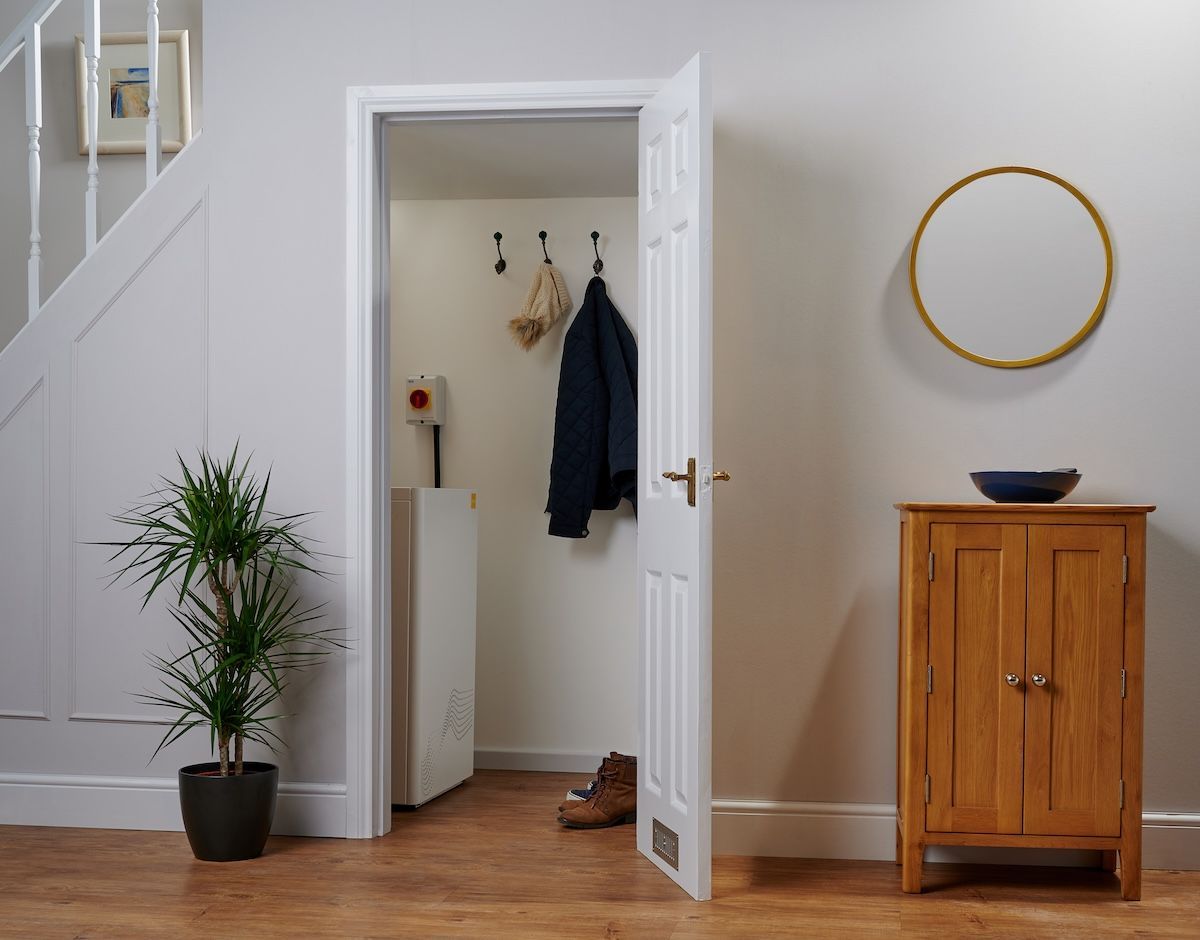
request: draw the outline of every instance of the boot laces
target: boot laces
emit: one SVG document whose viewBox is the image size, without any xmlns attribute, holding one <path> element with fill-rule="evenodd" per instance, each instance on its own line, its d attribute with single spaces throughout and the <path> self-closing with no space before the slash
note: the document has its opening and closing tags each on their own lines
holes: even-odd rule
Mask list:
<svg viewBox="0 0 1200 940">
<path fill-rule="evenodd" d="M 596 789 L 593 795 L 593 799 L 599 800 L 607 791 L 611 781 L 614 781 L 618 775 L 618 770 L 615 762 L 610 760 L 606 760 L 597 771 L 597 782 Z"/>
</svg>

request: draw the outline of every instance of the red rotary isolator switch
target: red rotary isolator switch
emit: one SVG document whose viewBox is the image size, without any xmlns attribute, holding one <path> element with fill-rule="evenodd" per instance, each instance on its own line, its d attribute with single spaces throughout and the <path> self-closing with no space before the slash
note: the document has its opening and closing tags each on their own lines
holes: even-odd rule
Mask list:
<svg viewBox="0 0 1200 940">
<path fill-rule="evenodd" d="M 446 420 L 446 381 L 444 376 L 430 374 L 409 375 L 406 381 L 405 418 L 407 424 L 421 426 L 444 425 Z"/>
</svg>

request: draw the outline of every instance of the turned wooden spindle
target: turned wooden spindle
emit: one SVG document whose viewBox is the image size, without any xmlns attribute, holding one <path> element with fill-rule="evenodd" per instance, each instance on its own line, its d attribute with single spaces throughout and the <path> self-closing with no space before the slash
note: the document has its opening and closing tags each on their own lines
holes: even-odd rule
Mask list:
<svg viewBox="0 0 1200 940">
<path fill-rule="evenodd" d="M 84 50 L 86 69 L 86 100 L 88 157 L 85 202 L 85 251 L 89 255 L 95 248 L 99 235 L 98 199 L 99 192 L 98 139 L 99 104 L 99 89 L 98 70 L 100 46 L 100 19 L 99 0 L 84 0 L 85 23 L 84 30 Z"/>
<path fill-rule="evenodd" d="M 24 48 L 26 71 L 26 119 L 28 139 L 28 163 L 30 219 L 30 248 L 28 266 L 28 319 L 33 320 L 40 310 L 41 242 L 40 222 L 41 180 L 40 137 L 42 123 L 41 42 L 41 24 L 34 21 L 29 27 L 25 37 Z"/>
<path fill-rule="evenodd" d="M 152 186 L 161 171 L 162 161 L 162 137 L 159 112 L 158 74 L 159 70 L 159 13 L 157 0 L 149 0 L 147 7 L 147 34 L 149 79 L 148 120 L 146 128 L 146 159 L 147 187 Z"/>
</svg>

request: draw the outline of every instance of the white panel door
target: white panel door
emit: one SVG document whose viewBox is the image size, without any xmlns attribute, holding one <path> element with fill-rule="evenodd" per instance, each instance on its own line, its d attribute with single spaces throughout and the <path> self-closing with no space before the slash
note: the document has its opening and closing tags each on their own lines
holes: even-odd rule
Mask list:
<svg viewBox="0 0 1200 940">
<path fill-rule="evenodd" d="M 637 838 L 639 850 L 698 901 L 711 897 L 711 499 L 712 495 L 711 302 L 712 128 L 707 53 L 698 54 L 641 109 L 639 117 L 639 415 L 638 554 L 640 642 L 639 705 L 640 741 Z M 686 474 L 691 460 L 693 481 L 664 479 L 664 473 Z"/>
</svg>

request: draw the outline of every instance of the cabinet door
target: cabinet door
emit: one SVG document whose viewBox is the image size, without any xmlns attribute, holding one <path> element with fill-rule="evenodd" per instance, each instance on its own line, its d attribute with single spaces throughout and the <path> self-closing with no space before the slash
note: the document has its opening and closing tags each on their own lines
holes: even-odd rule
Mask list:
<svg viewBox="0 0 1200 940">
<path fill-rule="evenodd" d="M 1120 835 L 1121 726 L 1121 680 L 1124 616 L 1123 560 L 1125 537 L 1124 526 L 1038 525 L 1029 526 L 1029 618 L 1027 634 L 1027 688 L 1024 832 L 1032 834 L 1114 836 Z M 1033 684 L 1035 674 L 1045 677 L 1044 685 Z"/>
<path fill-rule="evenodd" d="M 933 668 L 928 714 L 928 769 L 930 784 L 926 828 L 931 831 L 1014 833 L 1021 832 L 1024 708 L 1021 684 L 1010 686 L 1005 675 L 1023 676 L 1025 661 L 1026 525 L 991 524 L 932 524 L 931 549 L 934 554 L 933 579 L 930 588 L 930 663 Z"/>
</svg>

